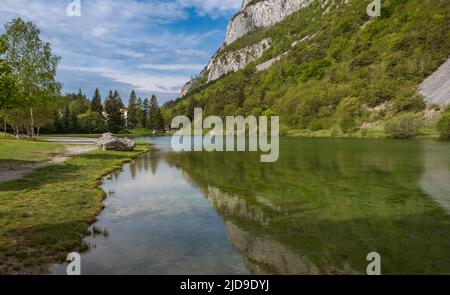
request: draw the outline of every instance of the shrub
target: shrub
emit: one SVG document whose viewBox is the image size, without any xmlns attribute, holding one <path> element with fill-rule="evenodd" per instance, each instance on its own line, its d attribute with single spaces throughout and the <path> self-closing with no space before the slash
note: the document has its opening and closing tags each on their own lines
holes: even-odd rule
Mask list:
<svg viewBox="0 0 450 295">
<path fill-rule="evenodd" d="M 423 97 L 419 95 L 416 95 L 412 97 L 399 97 L 393 100 L 393 106 L 396 112 L 418 112 L 423 111 L 426 107 L 425 101 L 424 101 Z"/>
<path fill-rule="evenodd" d="M 447 113 L 444 113 L 438 122 L 437 127 L 437 129 L 440 135 L 441 139 L 448 140 L 450 140 L 450 112 L 445 112 Z"/>
<path fill-rule="evenodd" d="M 390 137 L 395 138 L 402 138 L 404 139 L 408 138 L 412 138 L 418 135 L 419 131 L 422 126 L 422 119 L 417 114 L 411 113 L 404 113 L 393 118 L 386 122 L 385 127 L 385 131 Z"/>
<path fill-rule="evenodd" d="M 356 125 L 357 127 L 356 121 L 352 115 L 348 113 L 344 113 L 341 118 L 340 123 L 340 127 L 343 133 L 352 133 L 355 131 Z"/>
</svg>

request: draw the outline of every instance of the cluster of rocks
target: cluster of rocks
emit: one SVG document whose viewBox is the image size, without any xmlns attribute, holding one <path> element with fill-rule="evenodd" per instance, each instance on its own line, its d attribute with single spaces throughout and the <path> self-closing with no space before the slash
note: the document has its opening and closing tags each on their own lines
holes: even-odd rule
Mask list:
<svg viewBox="0 0 450 295">
<path fill-rule="evenodd" d="M 119 138 L 112 135 L 114 134 L 109 133 L 105 133 L 100 138 L 96 140 L 96 144 L 98 148 L 103 150 L 122 151 L 133 151 L 136 145 L 135 142 L 127 138 Z"/>
</svg>

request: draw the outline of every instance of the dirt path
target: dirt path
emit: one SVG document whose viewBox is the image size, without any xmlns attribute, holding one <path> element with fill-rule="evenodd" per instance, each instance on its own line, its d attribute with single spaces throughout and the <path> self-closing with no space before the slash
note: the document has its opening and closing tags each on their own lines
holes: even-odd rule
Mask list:
<svg viewBox="0 0 450 295">
<path fill-rule="evenodd" d="M 19 179 L 36 169 L 45 167 L 50 165 L 57 164 L 61 163 L 75 156 L 92 151 L 97 149 L 95 145 L 90 145 L 84 144 L 86 145 L 72 145 L 67 147 L 64 153 L 58 154 L 52 157 L 52 159 L 46 162 L 38 163 L 35 164 L 22 166 L 17 168 L 17 169 L 5 171 L 0 171 L 0 183 L 3 182 L 15 180 Z"/>
</svg>

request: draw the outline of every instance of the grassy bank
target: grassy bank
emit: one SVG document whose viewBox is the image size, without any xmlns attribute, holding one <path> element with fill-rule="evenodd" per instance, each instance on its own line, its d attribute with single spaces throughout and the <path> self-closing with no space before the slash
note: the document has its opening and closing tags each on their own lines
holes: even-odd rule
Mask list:
<svg viewBox="0 0 450 295">
<path fill-rule="evenodd" d="M 14 169 L 24 165 L 35 164 L 47 161 L 51 159 L 53 155 L 62 152 L 64 149 L 64 145 L 56 143 L 44 142 L 40 142 L 12 139 L 8 140 L 0 138 L 0 171 L 5 171 Z"/>
<path fill-rule="evenodd" d="M 331 129 L 314 131 L 308 129 L 300 130 L 296 130 L 292 129 L 283 131 L 282 134 L 283 136 L 292 137 L 308 137 L 327 138 L 331 137 L 338 138 L 359 138 L 376 139 L 380 139 L 391 138 L 383 129 L 375 129 L 367 129 L 363 130 L 361 129 L 355 132 L 351 133 L 344 133 L 340 131 L 336 131 Z M 420 139 L 435 139 L 439 138 L 439 134 L 435 130 L 431 128 L 423 128 L 415 138 Z"/>
<path fill-rule="evenodd" d="M 94 222 L 97 215 L 103 208 L 103 201 L 105 194 L 99 186 L 101 177 L 121 167 L 124 162 L 129 161 L 138 154 L 148 150 L 148 144 L 139 144 L 134 152 L 121 152 L 97 151 L 81 155 L 71 159 L 62 164 L 54 165 L 36 170 L 19 180 L 10 182 L 0 183 L 0 273 L 29 273 L 44 272 L 49 264 L 64 260 L 67 254 L 72 251 L 83 251 L 82 239 L 87 233 L 89 225 Z M 13 160 L 18 157 L 14 145 L 6 141 L 0 141 L 3 160 Z M 47 147 L 47 143 L 39 143 L 20 142 L 24 150 L 21 154 L 27 154 L 26 148 L 29 154 L 40 154 L 35 151 Z"/>
</svg>

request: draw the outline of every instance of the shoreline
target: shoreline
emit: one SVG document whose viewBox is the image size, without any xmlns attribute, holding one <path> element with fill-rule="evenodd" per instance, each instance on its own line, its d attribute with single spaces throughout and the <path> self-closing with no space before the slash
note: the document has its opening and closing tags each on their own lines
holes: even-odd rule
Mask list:
<svg viewBox="0 0 450 295">
<path fill-rule="evenodd" d="M 20 179 L 0 183 L 0 258 L 3 262 L 0 266 L 0 274 L 40 274 L 47 273 L 51 265 L 60 262 L 64 262 L 68 253 L 75 251 L 82 252 L 87 249 L 82 240 L 89 234 L 89 227 L 96 222 L 98 216 L 104 208 L 104 201 L 108 196 L 101 186 L 104 177 L 122 168 L 124 164 L 132 161 L 138 156 L 151 150 L 151 144 L 138 142 L 135 151 L 127 152 L 93 151 L 75 156 L 62 163 L 57 163 L 34 170 Z"/>
</svg>

